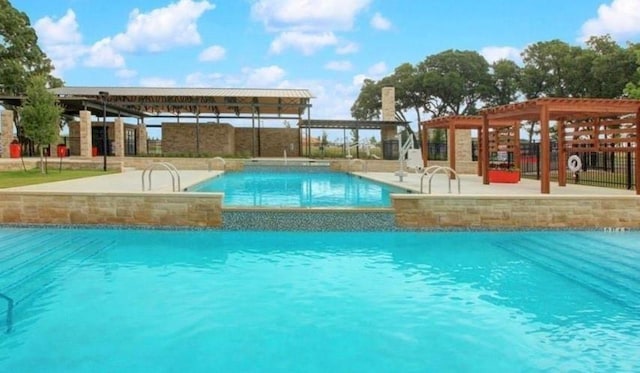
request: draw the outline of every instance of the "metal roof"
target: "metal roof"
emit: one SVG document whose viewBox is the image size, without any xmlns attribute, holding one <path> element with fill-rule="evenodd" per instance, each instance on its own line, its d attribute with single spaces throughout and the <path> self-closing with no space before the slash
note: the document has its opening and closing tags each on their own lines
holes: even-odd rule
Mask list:
<svg viewBox="0 0 640 373">
<path fill-rule="evenodd" d="M 370 120 L 366 121 L 354 120 L 323 120 L 319 119 L 315 120 L 309 120 L 305 119 L 299 121 L 297 125 L 301 128 L 332 129 L 381 129 L 385 127 L 392 127 L 402 126 L 406 128 L 409 127 L 410 122 L 402 121 L 380 121 Z"/>
<path fill-rule="evenodd" d="M 78 97 L 95 100 L 102 100 L 101 92 L 107 92 L 105 99 L 108 104 L 117 107 L 121 107 L 129 111 L 140 112 L 147 116 L 154 116 L 167 113 L 180 114 L 210 114 L 220 116 L 227 114 L 233 114 L 237 117 L 250 117 L 256 115 L 269 115 L 281 118 L 300 118 L 306 109 L 311 107 L 310 100 L 314 96 L 306 89 L 202 88 L 132 87 L 63 87 L 50 90 L 60 97 Z"/>
</svg>

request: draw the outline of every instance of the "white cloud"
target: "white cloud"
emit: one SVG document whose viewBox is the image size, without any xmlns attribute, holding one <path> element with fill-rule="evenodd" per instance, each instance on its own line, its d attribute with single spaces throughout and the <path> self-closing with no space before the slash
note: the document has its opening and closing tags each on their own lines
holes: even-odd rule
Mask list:
<svg viewBox="0 0 640 373">
<path fill-rule="evenodd" d="M 376 77 L 380 76 L 385 73 L 388 69 L 385 63 L 383 62 L 378 62 L 370 67 L 368 70 L 368 73 L 373 76 Z"/>
<path fill-rule="evenodd" d="M 34 28 L 36 31 L 40 42 L 44 45 L 57 45 L 80 44 L 83 36 L 78 32 L 78 24 L 76 20 L 76 16 L 73 10 L 69 9 L 63 17 L 56 21 L 50 17 L 44 17 L 40 19 L 34 24 Z"/>
<path fill-rule="evenodd" d="M 374 29 L 381 30 L 387 30 L 391 28 L 391 22 L 387 19 L 382 16 L 379 12 L 376 12 L 372 18 L 370 22 L 370 24 Z"/>
<path fill-rule="evenodd" d="M 199 61 L 205 62 L 223 60 L 226 54 L 226 50 L 222 47 L 218 45 L 214 45 L 207 48 L 200 53 L 199 57 Z"/>
<path fill-rule="evenodd" d="M 140 85 L 144 87 L 175 87 L 176 85 L 176 81 L 172 79 L 159 77 L 146 77 L 140 79 Z"/>
<path fill-rule="evenodd" d="M 327 63 L 324 67 L 329 70 L 340 71 L 347 71 L 352 69 L 352 65 L 350 61 L 346 61 L 344 60 L 342 61 L 331 61 Z"/>
<path fill-rule="evenodd" d="M 506 46 L 489 46 L 481 49 L 480 54 L 490 63 L 496 62 L 501 59 L 506 59 L 511 60 L 521 65 L 522 60 L 521 55 L 521 50 L 517 48 Z"/>
<path fill-rule="evenodd" d="M 352 80 L 352 84 L 359 87 L 362 86 L 363 83 L 365 79 L 370 78 L 365 74 L 358 74 L 354 76 Z"/>
<path fill-rule="evenodd" d="M 327 46 L 334 45 L 338 43 L 336 36 L 331 32 L 311 34 L 294 31 L 281 33 L 270 45 L 270 52 L 273 53 L 278 54 L 288 48 L 296 49 L 300 51 L 305 55 L 310 55 L 316 52 L 317 50 Z"/>
<path fill-rule="evenodd" d="M 589 37 L 610 34 L 614 39 L 619 40 L 640 34 L 640 1 L 636 0 L 613 0 L 610 5 L 602 4 L 598 9 L 596 18 L 589 19 L 582 25 L 581 32 L 580 41 L 586 41 Z"/>
<path fill-rule="evenodd" d="M 112 41 L 110 38 L 104 38 L 90 47 L 87 58 L 84 61 L 84 65 L 90 67 L 115 68 L 124 68 L 125 64 L 124 57 L 113 48 Z"/>
<path fill-rule="evenodd" d="M 75 13 L 70 8 L 64 16 L 57 20 L 57 21 L 50 17 L 43 17 L 35 22 L 34 27 L 39 39 L 39 41 L 44 51 L 51 60 L 55 68 L 55 74 L 62 75 L 63 71 L 75 67 L 81 56 L 86 52 L 87 48 L 81 44 L 82 36 L 78 29 L 78 25 Z"/>
<path fill-rule="evenodd" d="M 365 9 L 372 0 L 332 0 L 312 1 L 290 0 L 258 0 L 251 6 L 251 14 L 253 18 L 262 22 L 268 30 L 273 31 L 293 30 L 311 32 L 350 30 L 353 26 L 354 20 L 358 13 Z"/>
<path fill-rule="evenodd" d="M 246 86 L 255 88 L 272 87 L 283 79 L 286 73 L 283 69 L 275 65 L 270 66 L 252 69 L 253 68 L 243 68 L 242 71 L 243 75 L 247 77 L 245 82 Z"/>
<path fill-rule="evenodd" d="M 123 68 L 115 72 L 116 77 L 124 79 L 129 79 L 133 78 L 138 75 L 137 71 L 130 69 Z"/>
<path fill-rule="evenodd" d="M 197 29 L 197 20 L 204 12 L 216 8 L 207 1 L 179 0 L 178 2 L 172 3 L 165 7 L 155 9 L 148 13 L 143 13 L 137 8 L 130 13 L 127 29 L 124 33 L 117 34 L 113 39 L 113 45 L 118 50 L 131 52 L 142 50 L 153 52 L 165 51 L 175 46 L 197 45 L 201 43 L 200 35 Z"/>
<path fill-rule="evenodd" d="M 356 52 L 359 50 L 359 46 L 355 43 L 351 42 L 348 43 L 340 46 L 336 49 L 336 53 L 339 54 L 351 54 Z"/>
</svg>

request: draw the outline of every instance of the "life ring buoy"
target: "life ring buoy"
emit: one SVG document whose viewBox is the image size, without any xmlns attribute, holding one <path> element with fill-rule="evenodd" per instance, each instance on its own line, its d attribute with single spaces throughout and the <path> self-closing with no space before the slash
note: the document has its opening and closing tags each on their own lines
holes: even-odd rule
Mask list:
<svg viewBox="0 0 640 373">
<path fill-rule="evenodd" d="M 581 158 L 577 155 L 573 155 L 568 158 L 567 165 L 568 169 L 572 172 L 576 172 L 581 170 L 582 169 L 582 165 Z"/>
</svg>

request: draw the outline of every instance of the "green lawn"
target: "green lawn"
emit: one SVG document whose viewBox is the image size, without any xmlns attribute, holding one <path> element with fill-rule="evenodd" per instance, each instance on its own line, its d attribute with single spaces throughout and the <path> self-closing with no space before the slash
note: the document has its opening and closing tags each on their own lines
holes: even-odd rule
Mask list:
<svg viewBox="0 0 640 373">
<path fill-rule="evenodd" d="M 31 169 L 26 171 L 4 171 L 0 172 L 0 188 L 6 188 L 45 183 L 66 180 L 102 175 L 109 173 L 113 173 L 113 171 L 109 171 L 105 172 L 101 170 L 63 170 L 60 172 L 56 169 L 50 169 L 48 174 L 42 174 L 39 169 Z"/>
</svg>

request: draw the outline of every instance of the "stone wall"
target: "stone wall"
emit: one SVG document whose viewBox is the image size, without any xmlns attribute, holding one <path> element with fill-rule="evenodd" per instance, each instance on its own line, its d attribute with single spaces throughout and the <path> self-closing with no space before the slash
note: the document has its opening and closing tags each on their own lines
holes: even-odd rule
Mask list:
<svg viewBox="0 0 640 373">
<path fill-rule="evenodd" d="M 447 196 L 415 195 L 392 195 L 392 205 L 396 212 L 396 223 L 399 227 L 414 228 L 446 229 L 451 228 L 494 228 L 498 229 L 555 228 L 638 228 L 640 224 L 640 196 L 560 196 L 556 195 L 536 196 Z"/>
<path fill-rule="evenodd" d="M 478 166 L 476 161 L 456 161 L 456 169 L 455 171 L 459 174 L 477 174 L 477 168 Z M 444 166 L 449 167 L 449 161 L 437 161 L 429 160 L 427 163 L 427 167 L 436 165 L 439 166 Z"/>
<path fill-rule="evenodd" d="M 14 112 L 11 110 L 3 110 L 0 114 L 0 157 L 5 158 L 10 158 L 10 145 L 14 138 L 13 130 L 14 128 Z"/>
<path fill-rule="evenodd" d="M 252 155 L 252 142 L 255 146 L 255 157 L 282 157 L 286 148 L 288 156 L 297 156 L 299 153 L 299 132 L 297 128 L 261 128 L 260 130 L 244 127 L 237 127 L 235 130 L 235 146 L 237 155 Z M 252 139 L 255 133 L 255 140 Z"/>
<path fill-rule="evenodd" d="M 223 159 L 224 163 L 217 159 L 209 158 L 189 158 L 167 157 L 126 157 L 122 159 L 125 167 L 131 167 L 139 170 L 143 170 L 153 162 L 168 162 L 174 165 L 179 170 L 205 170 L 209 169 L 216 170 L 241 170 L 244 165 L 244 159 Z"/>
<path fill-rule="evenodd" d="M 190 153 L 194 154 L 198 151 L 197 138 L 199 138 L 199 150 L 201 154 L 218 155 L 229 155 L 235 153 L 235 137 L 234 128 L 229 124 L 224 123 L 220 124 L 214 123 L 200 123 L 197 127 L 195 123 L 162 123 L 162 149 L 163 153 Z"/>
<path fill-rule="evenodd" d="M 132 193 L 110 194 L 74 193 L 50 193 L 15 191 L 0 191 L 0 223 L 9 224 L 117 225 L 136 226 L 216 227 L 222 226 L 222 195 L 209 193 Z"/>
</svg>

